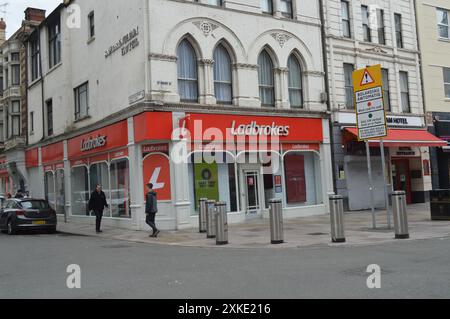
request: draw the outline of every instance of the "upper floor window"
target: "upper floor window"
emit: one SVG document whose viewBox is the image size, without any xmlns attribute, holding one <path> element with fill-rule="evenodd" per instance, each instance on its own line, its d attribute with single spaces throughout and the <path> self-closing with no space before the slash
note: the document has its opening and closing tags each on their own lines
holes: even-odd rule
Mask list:
<svg viewBox="0 0 450 319">
<path fill-rule="evenodd" d="M 273 14 L 273 5 L 272 0 L 261 0 L 261 9 L 263 13 L 269 14 Z"/>
<path fill-rule="evenodd" d="M 186 38 L 180 44 L 177 49 L 178 63 L 178 85 L 179 93 L 181 101 L 190 102 L 198 102 L 198 76 L 197 57 L 194 49 L 190 43 Z"/>
<path fill-rule="evenodd" d="M 46 118 L 47 132 L 47 136 L 52 136 L 53 134 L 53 106 L 52 101 L 51 99 L 46 102 Z"/>
<path fill-rule="evenodd" d="M 395 21 L 395 27 L 396 39 L 396 43 L 398 48 L 403 48 L 403 42 L 402 23 L 402 18 L 401 14 L 396 14 L 394 15 Z"/>
<path fill-rule="evenodd" d="M 20 56 L 18 52 L 14 52 L 16 53 L 11 53 L 11 61 L 18 62 L 20 60 Z"/>
<path fill-rule="evenodd" d="M 386 44 L 385 34 L 384 15 L 384 10 L 380 9 L 377 9 L 376 11 L 377 17 L 378 35 L 378 43 L 384 45 Z"/>
<path fill-rule="evenodd" d="M 371 42 L 372 40 L 371 35 L 371 31 L 369 21 L 369 11 L 367 6 L 361 6 L 362 18 L 363 36 L 363 40 L 366 42 Z"/>
<path fill-rule="evenodd" d="M 259 83 L 260 99 L 263 106 L 275 106 L 275 99 L 274 76 L 273 63 L 271 57 L 265 49 L 260 55 L 258 59 L 259 73 L 258 71 L 259 77 Z"/>
<path fill-rule="evenodd" d="M 9 114 L 10 130 L 8 136 L 11 137 L 20 136 L 21 132 L 21 125 L 20 127 L 21 120 L 21 116 L 20 111 L 21 113 L 20 106 L 20 101 L 12 101 L 10 107 Z"/>
<path fill-rule="evenodd" d="M 349 6 L 349 2 L 347 1 L 341 1 L 341 9 L 342 29 L 342 36 L 347 38 L 351 38 L 350 21 Z"/>
<path fill-rule="evenodd" d="M 437 9 L 437 20 L 439 36 L 440 38 L 444 38 L 448 39 L 450 38 L 449 23 L 448 15 L 448 11 L 443 9 Z"/>
<path fill-rule="evenodd" d="M 282 15 L 287 18 L 293 18 L 293 7 L 292 0 L 280 0 L 280 10 Z"/>
<path fill-rule="evenodd" d="M 221 6 L 223 5 L 222 0 L 208 0 L 208 4 L 217 6 Z"/>
<path fill-rule="evenodd" d="M 214 52 L 214 81 L 215 95 L 217 103 L 224 104 L 232 104 L 232 77 L 231 60 L 230 56 L 228 52 L 223 45 L 219 45 Z"/>
<path fill-rule="evenodd" d="M 95 18 L 94 11 L 93 11 L 89 13 L 88 17 L 89 33 L 89 37 L 90 39 L 94 37 L 95 35 Z"/>
<path fill-rule="evenodd" d="M 88 116 L 89 108 L 89 94 L 88 81 L 80 86 L 74 89 L 75 103 L 75 120 L 79 120 L 84 118 Z"/>
<path fill-rule="evenodd" d="M 48 25 L 49 48 L 49 67 L 51 68 L 60 63 L 61 61 L 61 36 L 60 19 L 59 17 L 52 22 Z"/>
<path fill-rule="evenodd" d="M 443 68 L 444 81 L 445 97 L 449 99 L 450 99 L 450 68 Z"/>
<path fill-rule="evenodd" d="M 391 109 L 390 97 L 389 74 L 389 70 L 383 68 L 382 71 L 383 92 L 384 97 L 385 109 L 388 111 L 392 110 Z"/>
<path fill-rule="evenodd" d="M 20 65 L 18 64 L 14 64 L 16 65 L 11 65 L 11 69 L 12 75 L 11 81 L 12 85 L 20 85 Z"/>
<path fill-rule="evenodd" d="M 411 111 L 410 104 L 409 83 L 408 77 L 408 73 L 401 70 L 399 74 L 400 78 L 401 98 L 402 108 L 402 112 L 405 113 L 410 113 Z"/>
<path fill-rule="evenodd" d="M 289 79 L 288 83 L 289 89 L 289 96 L 290 104 L 292 108 L 301 108 L 303 105 L 303 101 L 302 78 L 302 71 L 301 66 L 296 56 L 293 53 L 289 58 L 288 63 Z"/>
<path fill-rule="evenodd" d="M 31 40 L 30 43 L 30 51 L 31 75 L 31 79 L 32 81 L 36 80 L 39 76 L 40 49 L 39 42 L 39 41 L 37 37 L 36 38 Z"/>
<path fill-rule="evenodd" d="M 346 108 L 351 109 L 355 108 L 354 107 L 354 96 L 353 77 L 354 65 L 352 64 L 344 63 L 343 67 L 344 69 L 344 73 L 345 93 L 345 98 Z"/>
</svg>

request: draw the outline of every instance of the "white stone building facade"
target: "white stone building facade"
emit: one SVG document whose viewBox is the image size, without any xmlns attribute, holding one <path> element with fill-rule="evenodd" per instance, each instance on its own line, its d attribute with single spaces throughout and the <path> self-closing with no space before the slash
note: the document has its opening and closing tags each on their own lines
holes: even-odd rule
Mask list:
<svg viewBox="0 0 450 319">
<path fill-rule="evenodd" d="M 328 59 L 329 89 L 333 119 L 334 157 L 335 161 L 334 168 L 338 193 L 346 198 L 346 207 L 351 210 L 369 209 L 371 203 L 366 199 L 369 192 L 365 143 L 358 143 L 356 137 L 347 129 L 356 127 L 356 120 L 353 93 L 352 71 L 374 65 L 382 64 L 384 98 L 390 132 L 386 139 L 388 170 L 387 179 L 391 189 L 407 191 L 408 203 L 427 201 L 427 191 L 431 189 L 431 178 L 429 174 L 429 150 L 426 143 L 413 143 L 416 130 L 422 131 L 425 125 L 420 66 L 420 55 L 418 50 L 414 1 L 410 0 L 351 0 L 347 1 L 334 0 L 324 1 L 326 40 L 326 48 Z M 384 180 L 381 169 L 380 144 L 371 146 L 374 173 L 375 205 L 380 208 L 385 207 Z M 390 143 L 389 139 L 398 134 L 403 135 L 404 140 L 397 143 Z"/>
<path fill-rule="evenodd" d="M 288 216 L 301 216 L 327 213 L 327 194 L 332 191 L 331 155 L 321 34 L 320 1 L 230 1 L 110 0 L 106 6 L 103 1 L 76 0 L 66 2 L 48 16 L 28 41 L 29 73 L 28 97 L 29 113 L 29 145 L 26 156 L 30 190 L 33 196 L 47 197 L 60 213 L 72 222 L 90 222 L 91 216 L 86 206 L 88 196 L 98 182 L 103 185 L 111 206 L 105 212 L 105 223 L 129 228 L 144 229 L 145 184 L 150 181 L 156 185 L 159 198 L 158 222 L 163 229 L 179 229 L 198 226 L 197 200 L 201 197 L 227 202 L 230 223 L 267 216 L 269 198 L 281 198 Z M 220 146 L 218 152 L 227 163 L 199 163 L 174 161 L 171 155 L 174 148 L 187 147 L 191 155 L 205 152 L 204 145 L 214 140 L 208 133 L 211 128 L 235 139 L 239 136 L 239 127 L 252 134 L 269 138 L 280 136 L 280 148 L 277 152 L 281 165 L 268 172 L 261 160 L 251 163 L 242 160 L 262 150 L 260 141 L 245 141 L 244 145 L 228 147 L 225 139 L 214 139 Z M 172 135 L 173 130 L 196 131 L 198 122 L 202 123 L 201 136 L 189 140 L 184 136 Z"/>
</svg>

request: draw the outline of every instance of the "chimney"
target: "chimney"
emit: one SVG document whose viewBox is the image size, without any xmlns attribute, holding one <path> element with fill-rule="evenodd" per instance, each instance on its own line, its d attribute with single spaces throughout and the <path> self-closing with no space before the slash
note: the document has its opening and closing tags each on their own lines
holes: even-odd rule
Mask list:
<svg viewBox="0 0 450 319">
<path fill-rule="evenodd" d="M 41 9 L 28 7 L 25 11 L 25 20 L 31 22 L 35 22 L 39 23 L 43 21 L 45 19 L 45 15 L 46 11 Z"/>
<path fill-rule="evenodd" d="M 6 40 L 6 24 L 2 17 L 1 19 L 0 17 L 0 44 L 4 43 Z"/>
</svg>

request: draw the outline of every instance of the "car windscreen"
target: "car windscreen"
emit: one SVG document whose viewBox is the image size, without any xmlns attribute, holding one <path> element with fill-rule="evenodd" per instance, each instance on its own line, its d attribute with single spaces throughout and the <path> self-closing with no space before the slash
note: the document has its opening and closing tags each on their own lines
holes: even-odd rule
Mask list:
<svg viewBox="0 0 450 319">
<path fill-rule="evenodd" d="M 21 204 L 24 209 L 49 209 L 50 207 L 48 203 L 48 202 L 40 200 L 32 200 L 30 201 L 22 201 Z"/>
</svg>

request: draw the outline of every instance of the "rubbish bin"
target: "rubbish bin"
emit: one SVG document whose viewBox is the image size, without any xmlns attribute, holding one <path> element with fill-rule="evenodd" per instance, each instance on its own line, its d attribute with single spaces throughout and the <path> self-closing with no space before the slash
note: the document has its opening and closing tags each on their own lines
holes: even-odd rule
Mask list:
<svg viewBox="0 0 450 319">
<path fill-rule="evenodd" d="M 329 195 L 330 207 L 331 232 L 332 242 L 335 243 L 342 243 L 346 242 L 345 231 L 344 219 L 343 196 L 339 195 Z"/>
<path fill-rule="evenodd" d="M 213 200 L 209 200 L 206 202 L 207 210 L 206 218 L 207 224 L 207 237 L 208 239 L 212 239 L 216 238 L 215 216 L 215 201 Z"/>
<path fill-rule="evenodd" d="M 226 245 L 229 243 L 228 240 L 228 225 L 227 206 L 225 202 L 217 202 L 215 205 L 216 212 L 215 217 L 216 215 L 216 244 L 219 245 Z"/>
<path fill-rule="evenodd" d="M 284 243 L 283 215 L 282 204 L 281 199 L 272 199 L 269 201 L 270 211 L 270 219 L 271 241 L 272 244 L 280 244 Z"/>
<path fill-rule="evenodd" d="M 431 220 L 450 220 L 450 190 L 446 189 L 436 190 L 430 191 L 430 202 L 431 216 Z"/>
<path fill-rule="evenodd" d="M 394 220 L 395 236 L 396 239 L 408 239 L 409 237 L 408 221 L 407 217 L 406 200 L 406 191 L 393 191 L 392 196 L 393 216 Z"/>
<path fill-rule="evenodd" d="M 207 213 L 207 208 L 206 204 L 208 199 L 204 198 L 201 198 L 199 201 L 199 232 L 202 233 L 206 233 L 207 231 L 207 217 L 206 219 Z"/>
</svg>

